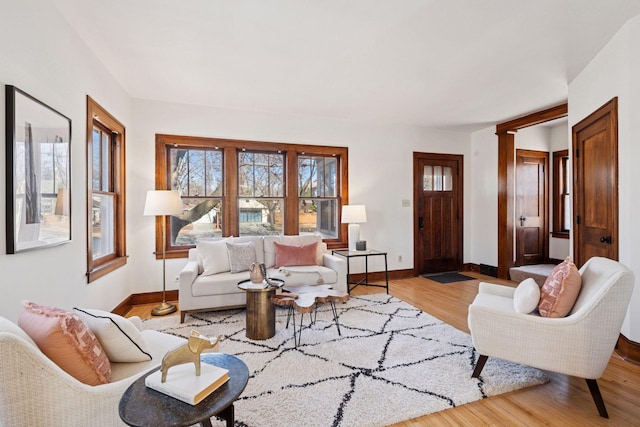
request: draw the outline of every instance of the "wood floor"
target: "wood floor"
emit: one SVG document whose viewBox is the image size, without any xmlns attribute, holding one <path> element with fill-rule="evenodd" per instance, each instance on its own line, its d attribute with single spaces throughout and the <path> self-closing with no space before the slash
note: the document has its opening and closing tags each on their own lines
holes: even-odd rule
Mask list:
<svg viewBox="0 0 640 427">
<path fill-rule="evenodd" d="M 640 366 L 624 361 L 615 352 L 604 374 L 598 381 L 610 418 L 605 420 L 599 416 L 584 380 L 554 373 L 548 373 L 551 381 L 545 384 L 497 396 L 407 421 L 394 425 L 398 427 L 441 426 L 640 426 Z M 390 282 L 390 294 L 468 333 L 467 310 L 477 292 L 478 280 L 442 284 L 423 278 L 412 278 Z M 133 308 L 128 314 L 149 318 L 153 305 L 141 305 Z M 464 273 L 482 280 L 513 285 L 513 283 L 470 272 Z M 355 295 L 381 292 L 377 287 L 358 287 L 351 293 Z"/>
</svg>

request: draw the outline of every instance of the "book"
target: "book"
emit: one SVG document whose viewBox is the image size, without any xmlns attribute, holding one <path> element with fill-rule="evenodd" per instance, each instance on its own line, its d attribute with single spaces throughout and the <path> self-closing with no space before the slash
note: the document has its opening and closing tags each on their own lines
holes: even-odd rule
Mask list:
<svg viewBox="0 0 640 427">
<path fill-rule="evenodd" d="M 145 385 L 150 388 L 187 403 L 193 405 L 197 404 L 210 394 L 228 381 L 229 377 L 227 369 L 205 363 L 201 363 L 201 376 L 195 376 L 195 366 L 191 363 L 187 363 L 169 367 L 165 383 L 161 383 L 162 372 L 159 370 L 147 376 L 145 380 Z"/>
</svg>

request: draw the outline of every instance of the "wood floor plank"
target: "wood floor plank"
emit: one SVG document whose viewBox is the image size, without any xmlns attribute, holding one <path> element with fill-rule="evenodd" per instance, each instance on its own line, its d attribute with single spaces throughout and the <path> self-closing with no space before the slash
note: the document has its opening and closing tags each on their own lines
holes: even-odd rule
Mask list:
<svg viewBox="0 0 640 427">
<path fill-rule="evenodd" d="M 598 382 L 611 419 L 607 420 L 599 416 L 584 379 L 548 372 L 551 381 L 545 384 L 515 391 L 399 423 L 394 427 L 456 426 L 640 426 L 640 366 L 627 362 L 614 353 L 604 375 Z M 390 281 L 389 293 L 463 331 L 468 333 L 467 318 L 468 307 L 477 293 L 478 283 L 484 281 L 515 286 L 515 283 L 471 272 L 463 273 L 476 279 L 467 281 L 443 284 L 421 277 Z M 135 307 L 127 314 L 149 319 L 151 309 L 157 304 L 149 304 Z M 360 286 L 352 291 L 352 295 L 380 293 L 380 288 Z"/>
</svg>

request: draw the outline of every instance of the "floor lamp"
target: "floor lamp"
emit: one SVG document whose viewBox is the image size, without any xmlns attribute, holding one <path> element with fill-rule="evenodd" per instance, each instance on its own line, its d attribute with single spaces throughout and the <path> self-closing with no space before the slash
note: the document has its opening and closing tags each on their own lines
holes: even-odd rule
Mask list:
<svg viewBox="0 0 640 427">
<path fill-rule="evenodd" d="M 164 190 L 152 190 L 147 192 L 144 213 L 145 216 L 162 216 L 162 240 L 161 244 L 162 248 L 163 274 L 163 292 L 162 296 L 163 300 L 161 304 L 155 307 L 151 312 L 152 315 L 160 316 L 172 313 L 178 310 L 176 306 L 166 302 L 166 272 L 165 263 L 166 259 L 165 255 L 166 237 L 166 216 L 180 216 L 183 212 L 182 200 L 178 191 Z"/>
</svg>

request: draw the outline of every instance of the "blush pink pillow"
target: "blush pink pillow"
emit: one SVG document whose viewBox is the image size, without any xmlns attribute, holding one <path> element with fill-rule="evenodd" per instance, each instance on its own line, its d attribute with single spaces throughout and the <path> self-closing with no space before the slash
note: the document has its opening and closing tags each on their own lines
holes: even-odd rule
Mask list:
<svg viewBox="0 0 640 427">
<path fill-rule="evenodd" d="M 581 277 L 575 264 L 567 257 L 564 261 L 556 266 L 546 280 L 541 290 L 540 300 L 538 307 L 541 316 L 553 318 L 565 317 L 572 309 L 578 297 L 581 287 Z"/>
<path fill-rule="evenodd" d="M 318 242 L 302 245 L 288 245 L 274 242 L 275 254 L 275 267 L 294 266 L 317 265 L 317 256 L 316 251 Z"/>
<path fill-rule="evenodd" d="M 94 334 L 88 327 L 77 315 L 58 308 L 44 306 L 25 301 L 23 305 L 24 309 L 19 316 L 18 324 L 33 340 L 44 354 L 66 372 L 78 380 L 89 385 L 98 385 L 110 382 L 111 376 L 111 366 L 105 352 Z"/>
</svg>

